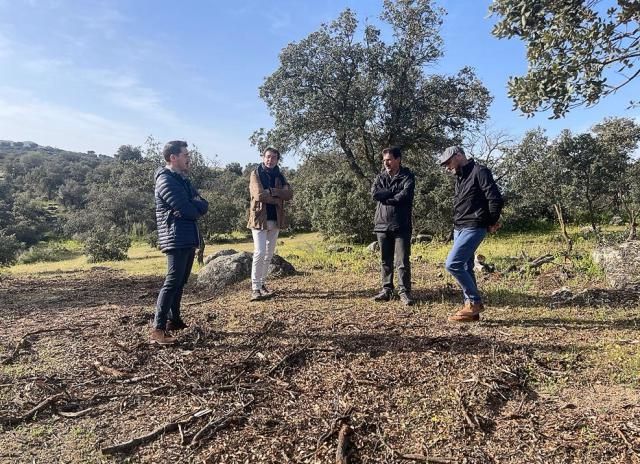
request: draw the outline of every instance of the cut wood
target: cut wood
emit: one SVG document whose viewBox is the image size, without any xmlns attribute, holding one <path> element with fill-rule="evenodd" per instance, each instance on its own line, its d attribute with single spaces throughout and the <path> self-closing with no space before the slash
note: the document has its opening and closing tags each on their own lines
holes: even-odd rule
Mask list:
<svg viewBox="0 0 640 464">
<path fill-rule="evenodd" d="M 343 423 L 341 427 L 339 432 L 336 453 L 336 458 L 335 460 L 336 464 L 349 464 L 349 460 L 351 453 L 351 442 L 350 438 L 353 432 L 353 430 L 349 424 Z"/>
</svg>

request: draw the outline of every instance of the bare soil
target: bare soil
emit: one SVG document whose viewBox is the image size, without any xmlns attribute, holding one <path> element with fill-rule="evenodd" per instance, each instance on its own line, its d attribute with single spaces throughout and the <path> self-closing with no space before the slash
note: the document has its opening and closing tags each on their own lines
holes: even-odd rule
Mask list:
<svg viewBox="0 0 640 464">
<path fill-rule="evenodd" d="M 27 277 L 5 277 L 0 282 L 0 296 L 4 334 L 0 342 L 0 461 L 9 463 L 166 462 L 199 463 L 383 463 L 406 462 L 495 463 L 640 463 L 640 398 L 638 391 L 640 309 L 638 295 L 599 288 L 561 305 L 551 295 L 553 275 L 542 275 L 534 281 L 517 281 L 498 290 L 495 275 L 480 278 L 488 307 L 479 323 L 454 325 L 445 319 L 459 305 L 457 288 L 443 284 L 440 269 L 418 262 L 414 267 L 416 306 L 404 307 L 398 301 L 376 304 L 369 299 L 377 290 L 378 276 L 316 270 L 271 282 L 278 295 L 266 302 L 248 303 L 249 285 L 244 281 L 215 297 L 188 287 L 182 314 L 190 327 L 179 334 L 179 346 L 166 348 L 148 345 L 149 320 L 162 277 L 135 277 L 102 268 L 84 272 Z M 115 452 L 109 448 L 157 430 L 156 434 Z M 338 448 L 343 461 L 335 461 Z"/>
</svg>

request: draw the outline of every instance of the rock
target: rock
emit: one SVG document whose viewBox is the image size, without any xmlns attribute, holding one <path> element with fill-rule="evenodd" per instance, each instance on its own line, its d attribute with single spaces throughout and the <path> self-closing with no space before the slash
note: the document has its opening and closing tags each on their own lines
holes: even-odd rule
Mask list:
<svg viewBox="0 0 640 464">
<path fill-rule="evenodd" d="M 253 254 L 248 252 L 235 252 L 234 250 L 221 250 L 219 255 L 212 259 L 198 272 L 197 279 L 197 285 L 211 290 L 218 291 L 234 283 L 250 277 L 253 257 Z M 278 255 L 274 255 L 269 268 L 269 275 L 275 277 L 280 277 L 295 274 L 295 268 L 287 261 Z"/>
<path fill-rule="evenodd" d="M 274 255 L 271 263 L 269 267 L 269 275 L 275 277 L 282 277 L 292 275 L 296 273 L 294 266 L 279 255 Z"/>
<path fill-rule="evenodd" d="M 624 224 L 624 223 L 623 219 L 619 216 L 613 216 L 610 221 L 610 224 L 613 225 L 620 225 Z"/>
<path fill-rule="evenodd" d="M 235 254 L 237 253 L 237 251 L 232 249 L 224 249 L 210 255 L 205 258 L 204 263 L 206 265 L 213 260 L 220 256 L 225 256 Z"/>
<path fill-rule="evenodd" d="M 426 234 L 419 234 L 415 236 L 415 243 L 428 243 L 432 241 L 433 240 L 433 236 Z"/>
<path fill-rule="evenodd" d="M 567 287 L 562 287 L 560 288 L 555 290 L 551 293 L 551 297 L 556 298 L 560 298 L 564 299 L 573 297 L 573 292 Z"/>
<path fill-rule="evenodd" d="M 252 260 L 252 254 L 247 252 L 241 252 L 237 253 L 221 255 L 209 261 L 197 274 L 197 285 L 217 291 L 222 289 L 229 285 L 242 280 L 250 276 Z"/>
<path fill-rule="evenodd" d="M 635 287 L 640 285 L 640 241 L 629 241 L 616 245 L 599 247 L 593 251 L 592 256 L 595 263 L 601 266 L 610 285 L 615 288 Z"/>
<path fill-rule="evenodd" d="M 379 243 L 380 242 L 374 241 L 367 246 L 367 250 L 370 252 L 374 253 L 379 251 L 380 250 Z"/>
<path fill-rule="evenodd" d="M 349 246 L 333 245 L 329 245 L 327 248 L 328 251 L 331 252 L 345 253 L 353 251 L 353 247 Z"/>
<path fill-rule="evenodd" d="M 474 260 L 474 271 L 481 273 L 491 273 L 495 271 L 495 265 L 487 262 L 485 256 L 481 254 L 476 254 Z"/>
<path fill-rule="evenodd" d="M 593 227 L 589 226 L 585 226 L 579 229 L 579 234 L 583 236 L 584 237 L 588 237 L 594 235 Z M 599 234 L 602 230 L 598 227 L 597 230 Z"/>
</svg>

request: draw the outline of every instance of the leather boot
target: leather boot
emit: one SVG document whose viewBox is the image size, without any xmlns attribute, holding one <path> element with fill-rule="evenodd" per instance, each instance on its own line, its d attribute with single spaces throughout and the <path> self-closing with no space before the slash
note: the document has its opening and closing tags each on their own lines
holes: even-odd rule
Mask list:
<svg viewBox="0 0 640 464">
<path fill-rule="evenodd" d="M 176 343 L 176 338 L 166 335 L 165 331 L 161 329 L 152 329 L 150 336 L 150 340 L 149 340 L 151 344 L 168 345 L 172 345 Z"/>
</svg>

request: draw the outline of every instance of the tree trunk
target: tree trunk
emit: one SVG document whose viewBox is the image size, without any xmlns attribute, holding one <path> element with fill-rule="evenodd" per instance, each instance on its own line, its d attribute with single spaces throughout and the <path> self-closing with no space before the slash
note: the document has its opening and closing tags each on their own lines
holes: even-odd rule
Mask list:
<svg viewBox="0 0 640 464">
<path fill-rule="evenodd" d="M 562 207 L 560 204 L 557 203 L 553 205 L 561 228 L 562 235 L 566 242 L 567 246 L 567 253 L 571 253 L 572 249 L 573 243 L 572 239 L 568 235 L 565 221 L 563 216 Z"/>
<path fill-rule="evenodd" d="M 630 218 L 629 225 L 630 229 L 629 231 L 629 235 L 627 239 L 628 241 L 637 240 L 637 219 L 638 211 L 635 211 L 631 210 L 630 213 Z"/>
</svg>

